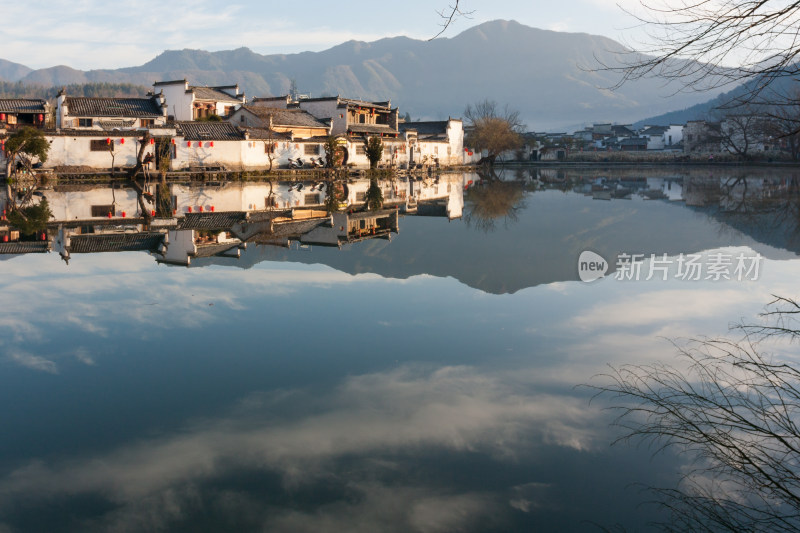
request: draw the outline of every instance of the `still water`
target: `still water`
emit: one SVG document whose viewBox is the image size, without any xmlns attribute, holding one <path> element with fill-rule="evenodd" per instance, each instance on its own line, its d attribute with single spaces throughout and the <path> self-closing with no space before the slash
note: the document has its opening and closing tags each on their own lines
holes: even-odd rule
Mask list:
<svg viewBox="0 0 800 533">
<path fill-rule="evenodd" d="M 57 253 L 0 255 L 0 402 L 0 532 L 71 531 L 596 531 L 599 526 L 645 531 L 658 511 L 645 505 L 641 486 L 674 486 L 687 458 L 611 442 L 620 435 L 606 403 L 580 384 L 601 382 L 610 365 L 677 361 L 670 339 L 725 335 L 732 322 L 753 320 L 775 294 L 796 297 L 799 261 L 797 173 L 761 169 L 658 170 L 505 172 L 490 184 L 471 174 L 441 177 L 450 187 L 433 209 L 397 210 L 384 238 L 305 237 L 297 230 L 277 239 L 254 238 L 233 253 L 195 254 L 187 266 L 177 266 L 161 252 L 72 253 L 67 264 Z M 703 266 L 729 259 L 728 276 L 681 277 L 676 269 L 680 255 L 698 255 Z M 590 250 L 610 263 L 606 276 L 588 284 L 579 280 L 578 258 Z M 177 204 L 211 198 L 220 212 L 231 189 L 187 186 L 195 200 L 174 199 Z M 641 275 L 620 276 L 619 254 L 642 254 Z M 736 258 L 759 258 L 758 271 L 735 273 Z M 46 192 L 51 205 L 78 210 L 55 191 Z M 648 277 L 653 256 L 671 266 Z"/>
</svg>

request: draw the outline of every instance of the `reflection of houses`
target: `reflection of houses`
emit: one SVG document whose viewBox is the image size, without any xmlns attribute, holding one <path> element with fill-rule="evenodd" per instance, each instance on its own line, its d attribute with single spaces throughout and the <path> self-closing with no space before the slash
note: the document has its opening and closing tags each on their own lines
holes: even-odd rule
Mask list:
<svg viewBox="0 0 800 533">
<path fill-rule="evenodd" d="M 216 116 L 224 117 L 229 115 L 245 103 L 246 99 L 245 95 L 239 92 L 239 85 L 209 87 L 191 86 L 185 80 L 178 80 L 157 82 L 153 84 L 155 91 L 161 91 L 165 97 L 168 110 L 167 115 L 172 119 L 178 121 L 191 121 Z"/>
<path fill-rule="evenodd" d="M 136 226 L 124 228 L 105 226 L 76 228 L 60 227 L 53 240 L 52 247 L 64 260 L 68 262 L 72 254 L 82 254 L 112 252 L 145 251 L 155 252 L 162 243 L 164 233 L 157 231 L 142 231 Z M 87 232 L 90 228 L 93 232 Z"/>
<path fill-rule="evenodd" d="M 70 97 L 62 90 L 57 97 L 56 124 L 56 129 L 90 129 L 107 131 L 165 126 L 167 118 L 167 110 L 164 98 L 160 95 L 156 95 L 146 98 L 106 98 Z"/>
<path fill-rule="evenodd" d="M 50 106 L 46 101 L 39 99 L 0 99 L 0 129 L 12 130 L 18 127 L 27 126 L 33 126 L 40 127 L 44 125 L 50 110 Z"/>
<path fill-rule="evenodd" d="M 193 258 L 214 257 L 212 256 L 239 258 L 241 254 L 241 249 L 245 246 L 239 238 L 232 236 L 228 230 L 247 215 L 241 212 L 226 212 L 224 213 L 199 213 L 187 214 L 178 221 L 177 228 L 168 230 L 158 250 L 159 257 L 157 261 L 173 264 L 177 264 L 189 266 Z"/>
<path fill-rule="evenodd" d="M 391 234 L 399 232 L 399 214 L 397 209 L 383 209 L 383 210 L 348 213 L 333 213 L 330 217 L 330 224 L 320 225 L 301 236 L 300 241 L 305 244 L 313 244 L 331 246 L 341 246 L 347 243 L 352 243 L 368 239 L 377 238 L 391 239 Z"/>
</svg>

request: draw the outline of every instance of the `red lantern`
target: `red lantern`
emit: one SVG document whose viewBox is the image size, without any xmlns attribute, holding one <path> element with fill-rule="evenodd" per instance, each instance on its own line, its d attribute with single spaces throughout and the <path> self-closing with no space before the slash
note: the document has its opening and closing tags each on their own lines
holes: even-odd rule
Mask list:
<svg viewBox="0 0 800 533">
<path fill-rule="evenodd" d="M 125 139 L 123 138 L 120 139 L 120 144 L 124 144 L 125 143 Z"/>
<path fill-rule="evenodd" d="M 171 144 L 174 145 L 176 144 L 176 142 L 174 138 L 172 139 L 171 140 Z"/>
<path fill-rule="evenodd" d="M 106 144 L 109 145 L 111 144 L 111 139 L 109 138 L 106 139 Z"/>
<path fill-rule="evenodd" d="M 107 218 L 110 218 L 108 219 L 112 218 L 112 213 L 109 211 L 107 215 Z"/>
<path fill-rule="evenodd" d="M 151 210 L 151 216 L 154 217 L 156 213 L 155 210 Z"/>
<path fill-rule="evenodd" d="M 121 214 L 122 218 L 125 218 L 126 216 L 126 211 L 122 211 Z"/>
<path fill-rule="evenodd" d="M 203 212 L 203 206 L 198 206 L 198 212 Z"/>
<path fill-rule="evenodd" d="M 43 114 L 39 114 L 38 116 L 38 120 L 39 122 L 43 122 L 44 118 L 44 115 Z"/>
<path fill-rule="evenodd" d="M 9 236 L 7 235 L 3 235 L 3 242 L 8 242 L 9 240 Z"/>
<path fill-rule="evenodd" d="M 212 140 L 209 144 L 209 146 L 213 148 L 214 147 L 214 143 Z"/>
<path fill-rule="evenodd" d="M 215 207 L 213 206 L 214 205 L 210 206 L 210 211 L 213 212 L 215 211 Z"/>
<path fill-rule="evenodd" d="M 0 113 L 0 121 L 5 121 L 6 119 L 6 114 L 4 113 Z"/>
<path fill-rule="evenodd" d="M 188 208 L 187 206 L 187 211 L 188 213 L 192 213 L 192 208 L 190 205 Z"/>
<path fill-rule="evenodd" d="M 198 148 L 201 148 L 202 146 L 202 142 L 198 142 L 197 144 Z"/>
<path fill-rule="evenodd" d="M 46 233 L 44 232 L 42 232 L 40 237 L 41 241 L 45 241 L 46 239 Z"/>
<path fill-rule="evenodd" d="M 151 138 L 150 141 L 150 145 L 154 145 L 155 141 L 154 138 Z"/>
<path fill-rule="evenodd" d="M 187 141 L 187 147 L 191 147 L 191 141 Z"/>
</svg>

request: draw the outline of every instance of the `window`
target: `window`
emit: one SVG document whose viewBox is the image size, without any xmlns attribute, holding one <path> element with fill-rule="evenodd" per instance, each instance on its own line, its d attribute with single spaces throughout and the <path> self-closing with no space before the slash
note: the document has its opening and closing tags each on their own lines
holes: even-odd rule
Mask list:
<svg viewBox="0 0 800 533">
<path fill-rule="evenodd" d="M 310 194 L 306 194 L 304 198 L 304 203 L 307 205 L 315 204 L 319 204 L 320 202 L 320 195 L 317 193 L 314 193 Z"/>
<path fill-rule="evenodd" d="M 452 151 L 452 147 L 448 145 L 447 150 L 447 155 L 450 156 Z"/>
<path fill-rule="evenodd" d="M 150 127 L 154 126 L 155 122 L 154 119 L 141 119 L 140 121 L 141 127 Z"/>
<path fill-rule="evenodd" d="M 241 114 L 240 117 L 240 122 L 244 123 L 245 122 L 245 118 L 244 114 Z"/>
<path fill-rule="evenodd" d="M 383 155 L 385 156 L 389 156 L 390 154 L 390 148 L 389 146 L 385 146 L 383 149 Z"/>
<path fill-rule="evenodd" d="M 91 205 L 91 217 L 106 217 L 109 213 L 114 214 L 114 205 Z"/>
<path fill-rule="evenodd" d="M 278 143 L 271 142 L 273 143 L 267 142 L 264 143 L 265 153 L 269 154 L 273 154 L 275 151 L 277 144 Z"/>
<path fill-rule="evenodd" d="M 363 124 L 366 123 L 366 115 L 362 114 L 360 114 L 359 117 L 359 123 Z"/>
<path fill-rule="evenodd" d="M 304 144 L 304 155 L 317 155 L 319 152 L 319 145 L 317 144 Z"/>
<path fill-rule="evenodd" d="M 356 155 L 365 155 L 365 147 L 362 145 L 357 145 L 356 148 Z"/>
<path fill-rule="evenodd" d="M 93 119 L 89 118 L 80 118 L 79 117 L 78 122 L 79 127 L 92 127 L 93 125 Z"/>
<path fill-rule="evenodd" d="M 356 192 L 356 200 L 357 202 L 361 202 L 365 201 L 366 197 L 366 192 Z"/>
<path fill-rule="evenodd" d="M 270 197 L 265 197 L 265 207 L 268 208 L 278 207 L 278 203 L 276 197 L 272 196 L 268 196 Z"/>
<path fill-rule="evenodd" d="M 110 151 L 110 145 L 106 139 L 92 139 L 90 142 L 90 151 Z"/>
<path fill-rule="evenodd" d="M 438 155 L 438 149 L 439 149 L 438 145 L 436 146 L 434 146 L 434 154 Z"/>
</svg>

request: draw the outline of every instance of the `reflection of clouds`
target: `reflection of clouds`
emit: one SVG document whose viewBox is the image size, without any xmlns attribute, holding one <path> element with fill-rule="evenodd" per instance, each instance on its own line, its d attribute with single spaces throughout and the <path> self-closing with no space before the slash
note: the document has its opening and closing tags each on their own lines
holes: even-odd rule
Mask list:
<svg viewBox="0 0 800 533">
<path fill-rule="evenodd" d="M 53 374 L 58 374 L 58 369 L 56 363 L 43 357 L 27 353 L 22 351 L 13 350 L 9 352 L 8 359 L 15 363 L 28 368 Z"/>
<path fill-rule="evenodd" d="M 49 464 L 36 460 L 0 481 L 0 505 L 12 505 L 18 499 L 101 493 L 129 510 L 155 498 L 158 502 L 187 488 L 226 474 L 231 469 L 260 469 L 279 472 L 286 487 L 297 487 L 327 475 L 338 458 L 390 453 L 423 453 L 432 449 L 484 453 L 499 461 L 514 461 L 538 447 L 553 444 L 580 450 L 591 447 L 599 414 L 581 399 L 522 392 L 497 378 L 465 367 L 447 367 L 431 372 L 408 368 L 348 378 L 336 389 L 324 395 L 295 391 L 247 398 L 229 419 L 203 422 L 169 437 L 134 444 L 99 457 Z M 402 496 L 415 502 L 406 506 L 396 502 L 394 512 L 406 512 L 405 523 L 420 531 L 444 531 L 458 529 L 456 521 L 469 519 L 468 509 L 483 509 L 480 494 L 426 496 L 424 501 L 415 501 L 413 493 Z M 286 531 L 325 518 L 325 512 L 311 516 L 285 514 Z M 370 489 L 364 494 L 377 495 L 380 491 Z"/>
<path fill-rule="evenodd" d="M 640 326 L 661 324 L 670 322 L 729 315 L 730 308 L 753 302 L 755 296 L 746 290 L 728 289 L 718 290 L 693 288 L 644 292 L 623 300 L 610 303 L 601 303 L 594 306 L 586 312 L 575 317 L 574 324 L 584 328 Z M 769 294 L 764 291 L 762 301 L 766 303 Z"/>
<path fill-rule="evenodd" d="M 157 266 L 151 256 L 139 253 L 81 255 L 83 262 L 73 261 L 69 267 L 55 261 L 39 261 L 33 264 L 26 257 L 4 263 L 9 268 L 0 284 L 4 303 L 0 315 L 0 343 L 6 350 L 32 342 L 43 343 L 48 340 L 48 329 L 69 328 L 98 337 L 113 337 L 115 327 L 143 328 L 142 335 L 147 335 L 147 329 L 160 330 L 179 328 L 197 329 L 215 320 L 220 312 L 246 310 L 249 299 L 260 296 L 285 297 L 310 287 L 330 287 L 336 285 L 374 282 L 383 279 L 376 275 L 353 276 L 327 267 L 298 265 L 294 268 L 283 265 L 273 269 L 250 272 L 219 268 L 181 269 Z"/>
</svg>

